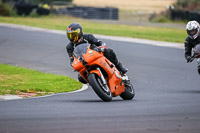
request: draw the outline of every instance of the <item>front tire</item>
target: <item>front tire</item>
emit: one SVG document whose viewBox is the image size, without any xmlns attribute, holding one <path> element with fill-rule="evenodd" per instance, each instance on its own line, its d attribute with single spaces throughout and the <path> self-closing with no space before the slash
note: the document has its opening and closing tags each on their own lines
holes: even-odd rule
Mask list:
<svg viewBox="0 0 200 133">
<path fill-rule="evenodd" d="M 110 90 L 108 86 L 106 85 L 107 86 L 103 85 L 103 83 L 101 77 L 100 78 L 97 74 L 93 73 L 88 76 L 88 80 L 90 85 L 98 96 L 99 96 L 103 101 L 108 102 L 112 100 L 112 95 Z"/>
<path fill-rule="evenodd" d="M 197 68 L 199 74 L 200 76 L 200 63 Z"/>
</svg>

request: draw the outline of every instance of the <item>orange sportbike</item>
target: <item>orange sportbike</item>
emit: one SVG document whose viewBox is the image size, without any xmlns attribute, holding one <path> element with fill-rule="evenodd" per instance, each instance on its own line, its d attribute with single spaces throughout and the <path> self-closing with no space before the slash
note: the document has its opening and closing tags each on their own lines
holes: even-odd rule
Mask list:
<svg viewBox="0 0 200 133">
<path fill-rule="evenodd" d="M 127 100 L 131 100 L 135 95 L 134 88 L 129 79 L 127 75 L 125 74 L 122 76 L 113 63 L 112 63 L 105 57 L 103 53 L 96 50 L 90 48 L 90 44 L 85 43 L 85 44 L 78 45 L 74 50 L 74 60 L 72 65 L 75 71 L 79 72 L 83 79 L 88 82 L 95 92 L 102 100 L 107 102 L 112 100 L 112 97 L 120 96 L 122 99 Z"/>
</svg>

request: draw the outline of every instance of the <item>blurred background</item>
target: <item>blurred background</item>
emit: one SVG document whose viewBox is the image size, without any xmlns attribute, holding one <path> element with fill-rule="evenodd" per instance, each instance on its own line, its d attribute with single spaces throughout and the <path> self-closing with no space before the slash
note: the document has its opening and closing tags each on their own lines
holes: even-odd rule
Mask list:
<svg viewBox="0 0 200 133">
<path fill-rule="evenodd" d="M 158 22 L 162 23 L 167 22 L 185 22 L 189 20 L 196 20 L 200 23 L 200 0 L 61 0 L 57 1 L 53 0 L 0 0 L 0 16 L 31 16 L 35 17 L 40 16 L 53 14 L 54 15 L 66 15 L 81 18 L 92 19 L 96 20 L 110 22 L 107 20 L 124 23 L 131 24 L 129 23 L 154 22 Z"/>
</svg>

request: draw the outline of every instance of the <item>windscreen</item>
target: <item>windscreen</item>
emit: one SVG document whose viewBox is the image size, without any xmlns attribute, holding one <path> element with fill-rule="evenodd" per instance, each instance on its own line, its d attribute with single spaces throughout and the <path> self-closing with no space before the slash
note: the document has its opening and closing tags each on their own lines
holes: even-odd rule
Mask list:
<svg viewBox="0 0 200 133">
<path fill-rule="evenodd" d="M 83 56 L 81 55 L 87 52 L 87 47 L 90 45 L 86 43 L 85 44 L 81 44 L 75 47 L 74 51 L 74 55 L 77 59 L 80 55 L 81 58 Z"/>
</svg>

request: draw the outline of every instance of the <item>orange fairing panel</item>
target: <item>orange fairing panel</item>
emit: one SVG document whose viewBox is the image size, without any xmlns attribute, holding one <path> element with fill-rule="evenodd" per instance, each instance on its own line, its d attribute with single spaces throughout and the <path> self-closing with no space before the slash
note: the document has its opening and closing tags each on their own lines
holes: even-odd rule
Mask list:
<svg viewBox="0 0 200 133">
<path fill-rule="evenodd" d="M 88 50 L 86 54 L 83 54 L 83 56 L 86 62 L 89 64 L 94 61 L 102 57 L 104 57 L 103 53 L 100 53 L 96 51 L 89 49 Z"/>
<path fill-rule="evenodd" d="M 123 83 L 121 86 L 122 79 L 117 76 L 119 75 L 116 75 L 117 70 L 112 76 L 109 81 L 108 85 L 109 85 L 111 92 L 113 96 L 114 97 L 119 95 L 123 92 L 125 91 L 125 87 Z"/>
<path fill-rule="evenodd" d="M 85 68 L 81 62 L 79 61 L 77 60 L 79 59 L 74 58 L 73 64 L 73 68 L 77 71 L 79 71 L 84 68 Z"/>
</svg>

